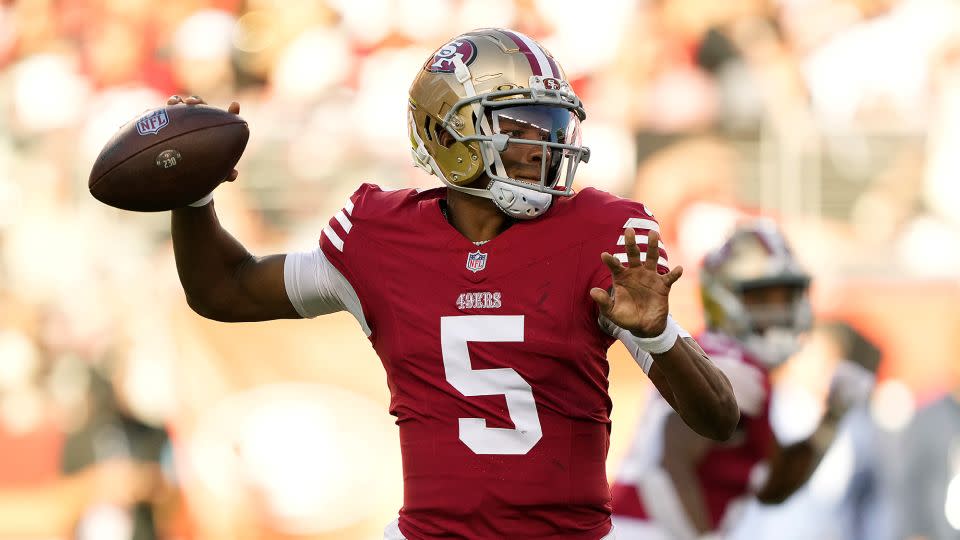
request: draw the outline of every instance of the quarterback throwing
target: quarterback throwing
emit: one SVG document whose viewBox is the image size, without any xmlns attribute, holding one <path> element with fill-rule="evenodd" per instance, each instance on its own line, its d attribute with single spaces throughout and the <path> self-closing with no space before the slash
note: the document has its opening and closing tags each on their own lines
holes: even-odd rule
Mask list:
<svg viewBox="0 0 960 540">
<path fill-rule="evenodd" d="M 409 90 L 408 123 L 414 164 L 441 180 L 442 188 L 386 191 L 373 184 L 362 184 L 319 233 L 319 246 L 301 252 L 256 258 L 219 225 L 211 196 L 172 213 L 172 231 L 178 271 L 189 304 L 198 314 L 224 322 L 313 317 L 342 310 L 352 313 L 377 352 L 386 372 L 401 443 L 405 490 L 398 520 L 387 527 L 385 538 L 543 539 L 588 540 L 612 538 L 610 494 L 605 471 L 610 429 L 606 351 L 615 340 L 623 340 L 678 416 L 696 433 L 720 441 L 731 436 L 740 416 L 729 382 L 685 330 L 669 317 L 668 293 L 683 269 L 670 267 L 657 222 L 646 206 L 589 187 L 575 193 L 572 184 L 578 165 L 589 158 L 589 149 L 580 142 L 580 124 L 587 114 L 556 60 L 533 39 L 506 29 L 480 29 L 454 38 L 427 58 Z"/>
</svg>

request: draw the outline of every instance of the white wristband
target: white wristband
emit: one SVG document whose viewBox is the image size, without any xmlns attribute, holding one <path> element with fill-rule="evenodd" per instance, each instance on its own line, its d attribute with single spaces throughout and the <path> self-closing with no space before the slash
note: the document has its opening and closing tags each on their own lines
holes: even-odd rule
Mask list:
<svg viewBox="0 0 960 540">
<path fill-rule="evenodd" d="M 642 349 L 651 354 L 661 354 L 671 349 L 676 342 L 680 334 L 679 329 L 679 325 L 670 318 L 668 318 L 666 326 L 663 332 L 657 336 L 649 338 L 645 338 L 633 335 L 633 341 Z"/>
<path fill-rule="evenodd" d="M 202 207 L 207 205 L 213 201 L 213 191 L 212 191 L 204 197 L 194 202 L 189 204 L 188 206 L 193 207 Z"/>
</svg>

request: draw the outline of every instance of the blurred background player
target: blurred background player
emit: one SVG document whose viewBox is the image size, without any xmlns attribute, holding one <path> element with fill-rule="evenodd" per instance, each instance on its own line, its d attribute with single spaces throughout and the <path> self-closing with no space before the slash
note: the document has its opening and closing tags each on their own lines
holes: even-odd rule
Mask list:
<svg viewBox="0 0 960 540">
<path fill-rule="evenodd" d="M 620 539 L 656 540 L 704 538 L 730 529 L 739 519 L 741 506 L 751 496 L 768 505 L 784 502 L 807 480 L 834 437 L 840 417 L 854 403 L 863 400 L 872 380 L 864 368 L 847 361 L 838 365 L 825 415 L 813 434 L 804 440 L 788 444 L 778 442 L 770 421 L 771 389 L 770 373 L 799 349 L 801 336 L 811 328 L 812 316 L 807 294 L 810 278 L 791 253 L 782 235 L 771 220 L 756 220 L 740 225 L 722 245 L 705 256 L 700 279 L 707 329 L 698 339 L 710 356 L 727 375 L 733 385 L 742 418 L 733 439 L 722 443 L 706 440 L 685 427 L 654 393 L 613 487 L 615 521 Z"/>
<path fill-rule="evenodd" d="M 356 318 L 384 365 L 391 394 L 390 413 L 397 417 L 404 468 L 404 500 L 399 519 L 385 529 L 386 539 L 471 538 L 555 538 L 593 540 L 613 538 L 605 464 L 610 436 L 607 350 L 617 339 L 625 343 L 685 424 L 709 440 L 727 440 L 740 417 L 730 384 L 686 331 L 669 317 L 668 294 L 683 268 L 669 269 L 657 222 L 646 206 L 591 188 L 572 190 L 577 165 L 589 157 L 579 132 L 585 109 L 555 59 L 530 37 L 507 29 L 487 28 L 457 36 L 427 58 L 410 88 L 407 120 L 415 165 L 440 178 L 444 188 L 389 190 L 363 183 L 322 230 L 319 249 L 256 258 L 220 225 L 211 196 L 172 212 L 172 234 L 178 273 L 189 305 L 204 318 L 232 322 L 306 318 L 347 310 Z M 188 106 L 203 102 L 191 96 Z M 182 103 L 176 95 L 167 104 Z"/>
<path fill-rule="evenodd" d="M 724 536 L 729 540 L 750 540 L 756 538 L 777 538 L 781 540 L 903 540 L 895 531 L 896 516 L 893 497 L 898 473 L 895 436 L 877 422 L 876 395 L 866 402 L 861 394 L 840 422 L 835 439 L 808 481 L 786 501 L 777 505 L 762 504 L 752 498 L 730 532 Z M 881 353 L 872 340 L 846 321 L 824 320 L 817 322 L 804 340 L 804 346 L 786 365 L 777 369 L 771 420 L 774 432 L 781 444 L 804 439 L 818 420 L 820 396 L 830 395 L 832 381 L 835 402 L 839 393 L 838 384 L 847 384 L 850 391 L 861 392 L 869 386 L 870 373 L 875 372 L 880 364 Z M 836 367 L 851 363 L 861 367 L 864 371 L 841 367 L 846 376 L 834 374 Z"/>
</svg>

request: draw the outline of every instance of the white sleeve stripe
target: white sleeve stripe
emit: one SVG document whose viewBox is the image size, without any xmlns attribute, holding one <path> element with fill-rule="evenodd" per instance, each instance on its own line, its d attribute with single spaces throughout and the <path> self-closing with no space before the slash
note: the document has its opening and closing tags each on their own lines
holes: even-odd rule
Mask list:
<svg viewBox="0 0 960 540">
<path fill-rule="evenodd" d="M 640 234 L 636 236 L 636 243 L 639 245 L 643 244 L 644 245 L 648 244 L 648 239 L 647 235 Z M 617 245 L 625 245 L 625 237 L 626 236 L 622 235 L 618 238 Z M 664 249 L 665 251 L 665 246 L 663 242 L 659 240 L 658 245 L 659 249 Z"/>
<path fill-rule="evenodd" d="M 334 216 L 343 228 L 345 233 L 349 233 L 352 227 L 352 224 L 348 217 L 345 215 L 343 210 L 339 210 L 341 211 L 336 212 Z"/>
<path fill-rule="evenodd" d="M 627 263 L 628 259 L 628 255 L 625 253 L 617 253 L 613 255 L 622 263 Z M 662 256 L 658 258 L 657 264 L 668 268 L 668 261 Z M 646 253 L 641 251 L 640 255 L 641 261 L 646 261 Z"/>
<path fill-rule="evenodd" d="M 347 214 L 352 214 L 354 207 L 354 206 L 353 202 L 349 199 L 347 199 L 346 204 L 345 202 L 344 208 Z"/>
<path fill-rule="evenodd" d="M 655 231 L 659 233 L 660 231 L 659 227 L 656 221 L 643 218 L 629 218 L 626 222 L 623 227 L 626 228 L 642 229 Z"/>
<path fill-rule="evenodd" d="M 344 244 L 343 241 L 331 227 L 328 225 L 323 228 L 323 234 L 325 234 L 330 241 L 338 250 L 342 252 Z"/>
</svg>

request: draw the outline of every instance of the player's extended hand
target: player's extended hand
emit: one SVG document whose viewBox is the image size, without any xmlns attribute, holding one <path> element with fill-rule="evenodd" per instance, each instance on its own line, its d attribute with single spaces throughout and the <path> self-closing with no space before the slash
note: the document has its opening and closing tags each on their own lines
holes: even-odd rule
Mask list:
<svg viewBox="0 0 960 540">
<path fill-rule="evenodd" d="M 188 106 L 202 104 L 206 105 L 206 102 L 201 98 L 197 96 L 190 96 L 185 99 L 178 95 L 174 95 L 168 98 L 167 105 L 176 105 L 182 102 Z M 228 106 L 227 111 L 232 114 L 239 114 L 240 110 L 240 106 L 239 103 L 234 101 Z M 238 172 L 235 168 L 228 177 L 223 180 L 225 181 L 233 182 L 238 176 Z"/>
<path fill-rule="evenodd" d="M 625 241 L 627 257 L 627 266 L 622 265 L 617 258 L 606 252 L 601 255 L 601 259 L 611 271 L 613 279 L 612 295 L 599 288 L 591 288 L 590 295 L 599 306 L 601 314 L 617 325 L 641 337 L 654 337 L 662 333 L 666 327 L 669 310 L 668 297 L 671 286 L 682 276 L 682 267 L 678 266 L 665 275 L 659 275 L 657 268 L 657 262 L 659 258 L 659 234 L 655 231 L 649 231 L 645 261 L 636 243 L 636 233 L 631 227 L 625 230 Z"/>
</svg>

